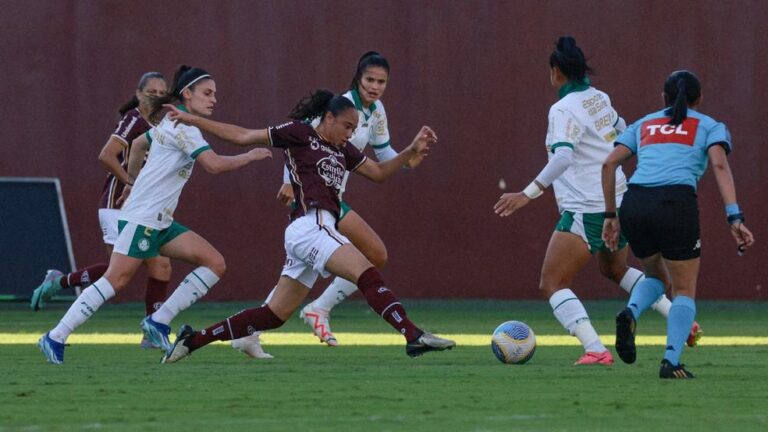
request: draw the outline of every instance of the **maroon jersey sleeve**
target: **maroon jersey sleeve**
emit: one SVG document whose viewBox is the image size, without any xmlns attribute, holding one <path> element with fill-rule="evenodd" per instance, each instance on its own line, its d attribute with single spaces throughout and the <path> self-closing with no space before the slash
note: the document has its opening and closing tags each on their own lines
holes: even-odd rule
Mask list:
<svg viewBox="0 0 768 432">
<path fill-rule="evenodd" d="M 120 141 L 126 146 L 130 146 L 133 140 L 145 132 L 149 129 L 149 125 L 137 109 L 131 109 L 121 119 L 117 125 L 112 135 Z"/>
<path fill-rule="evenodd" d="M 346 169 L 351 172 L 353 172 L 359 168 L 368 158 L 362 153 L 356 147 L 350 143 L 348 143 L 340 149 L 344 155 L 346 163 Z"/>
<path fill-rule="evenodd" d="M 309 136 L 315 131 L 311 126 L 299 121 L 293 121 L 276 126 L 270 126 L 268 129 L 269 138 L 271 147 L 286 148 L 307 146 L 309 143 Z"/>
</svg>

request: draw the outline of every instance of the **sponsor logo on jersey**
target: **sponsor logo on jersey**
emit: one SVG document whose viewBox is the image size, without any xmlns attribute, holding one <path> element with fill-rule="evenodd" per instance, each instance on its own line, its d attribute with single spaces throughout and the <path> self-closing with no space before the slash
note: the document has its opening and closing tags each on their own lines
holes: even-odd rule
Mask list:
<svg viewBox="0 0 768 432">
<path fill-rule="evenodd" d="M 325 181 L 326 186 L 332 187 L 337 190 L 341 188 L 344 174 L 346 170 L 345 166 L 334 156 L 328 156 L 318 161 L 316 165 L 317 167 L 318 173 Z"/>
<path fill-rule="evenodd" d="M 148 239 L 143 238 L 139 240 L 137 245 L 138 249 L 144 252 L 148 251 L 150 247 L 150 243 Z"/>
<path fill-rule="evenodd" d="M 670 117 L 663 117 L 656 119 L 648 120 L 641 125 L 641 134 L 640 147 L 656 144 L 679 144 L 693 146 L 695 140 L 699 122 L 699 119 L 689 117 L 677 126 L 668 124 Z"/>
</svg>

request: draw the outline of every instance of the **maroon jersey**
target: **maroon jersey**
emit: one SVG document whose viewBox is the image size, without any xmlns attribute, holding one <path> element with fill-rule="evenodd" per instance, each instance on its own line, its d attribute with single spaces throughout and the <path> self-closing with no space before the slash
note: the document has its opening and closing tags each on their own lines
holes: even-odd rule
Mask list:
<svg viewBox="0 0 768 432">
<path fill-rule="evenodd" d="M 337 147 L 324 140 L 310 125 L 297 121 L 291 122 L 268 128 L 270 143 L 273 147 L 283 148 L 296 202 L 291 214 L 292 220 L 305 215 L 310 208 L 324 209 L 333 213 L 338 220 L 340 212 L 340 200 L 339 196 L 345 171 L 354 171 L 362 165 L 367 158 L 355 147 L 347 142 L 343 147 Z"/>
<path fill-rule="evenodd" d="M 143 118 L 138 108 L 135 108 L 128 111 L 120 120 L 111 136 L 120 141 L 123 145 L 123 151 L 117 156 L 123 168 L 127 169 L 128 162 L 132 141 L 151 128 L 150 124 Z M 125 185 L 121 182 L 109 171 L 100 198 L 99 208 L 118 209 L 121 207 L 115 204 L 117 200 L 121 195 Z"/>
</svg>

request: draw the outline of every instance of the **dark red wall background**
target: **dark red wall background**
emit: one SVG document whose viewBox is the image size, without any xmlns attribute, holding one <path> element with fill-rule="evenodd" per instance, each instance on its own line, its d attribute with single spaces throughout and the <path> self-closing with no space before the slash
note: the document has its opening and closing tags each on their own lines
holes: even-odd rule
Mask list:
<svg viewBox="0 0 768 432">
<path fill-rule="evenodd" d="M 379 186 L 354 177 L 347 198 L 385 240 L 391 257 L 384 276 L 402 297 L 535 298 L 539 269 L 557 214 L 551 193 L 505 221 L 492 213 L 502 177 L 513 191 L 527 185 L 546 161 L 543 143 L 548 106 L 557 99 L 548 82 L 547 58 L 559 34 L 574 34 L 598 72 L 592 83 L 610 94 L 617 109 L 629 122 L 659 107 L 662 81 L 673 69 L 690 68 L 704 81 L 704 111 L 729 125 L 735 144 L 730 161 L 736 177 L 740 203 L 760 243 L 739 259 L 727 229 L 717 188 L 709 172 L 700 184 L 703 258 L 699 292 L 705 298 L 765 299 L 766 259 L 765 146 L 768 79 L 768 3 L 761 1 L 636 1 L 461 2 L 445 1 L 346 2 L 342 1 L 132 1 L 0 1 L 0 76 L 1 176 L 55 176 L 61 179 L 77 263 L 81 265 L 105 259 L 95 209 L 105 173 L 96 158 L 117 119 L 116 108 L 131 95 L 138 77 L 146 70 L 160 70 L 170 76 L 179 63 L 204 66 L 215 75 L 220 94 L 215 119 L 256 127 L 279 123 L 302 95 L 314 88 L 346 89 L 360 53 L 374 48 L 388 57 L 393 69 L 385 99 L 395 148 L 403 148 L 423 123 L 433 126 L 441 138 L 425 165 Z M 184 192 L 176 217 L 215 244 L 228 260 L 229 272 L 208 298 L 219 300 L 262 298 L 277 279 L 283 260 L 282 235 L 287 212 L 273 199 L 281 181 L 280 154 L 274 162 L 254 164 L 238 172 L 214 176 L 198 170 Z M 578 279 L 577 292 L 588 298 L 622 297 L 620 290 L 601 279 L 593 262 Z M 140 299 L 141 282 L 120 298 Z M 232 154 L 236 148 L 212 140 L 217 151 Z M 189 265 L 176 264 L 175 282 L 189 270 Z"/>
</svg>

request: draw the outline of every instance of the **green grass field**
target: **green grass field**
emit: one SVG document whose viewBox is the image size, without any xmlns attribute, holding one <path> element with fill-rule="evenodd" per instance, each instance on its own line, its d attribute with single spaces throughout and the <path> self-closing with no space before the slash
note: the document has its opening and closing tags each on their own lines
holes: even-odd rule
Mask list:
<svg viewBox="0 0 768 432">
<path fill-rule="evenodd" d="M 138 349 L 142 305 L 108 305 L 69 339 L 65 366 L 47 365 L 35 345 L 38 336 L 56 323 L 68 305 L 60 303 L 34 314 L 21 304 L 0 304 L 0 431 L 96 430 L 113 431 L 153 430 L 272 431 L 651 431 L 768 431 L 768 303 L 699 302 L 697 318 L 705 332 L 701 345 L 686 351 L 682 360 L 698 378 L 688 381 L 660 381 L 656 375 L 663 350 L 664 321 L 651 310 L 639 322 L 638 361 L 633 365 L 618 363 L 611 367 L 572 367 L 582 351 L 575 339 L 564 335 L 546 302 L 438 301 L 406 301 L 412 320 L 427 329 L 457 338 L 458 348 L 413 359 L 405 357 L 403 340 L 361 302 L 350 301 L 336 308 L 332 324 L 342 346 L 332 349 L 319 344 L 295 316 L 279 331 L 264 334 L 265 349 L 277 357 L 270 360 L 252 360 L 220 343 L 194 353 L 190 359 L 174 365 L 158 365 L 159 352 Z M 503 365 L 495 359 L 489 346 L 490 334 L 499 323 L 511 319 L 524 320 L 538 334 L 538 349 L 530 363 L 520 366 Z M 174 324 L 189 323 L 198 328 L 219 320 L 247 305 L 199 303 L 183 314 Z M 613 317 L 621 302 L 586 302 L 594 325 L 612 349 Z"/>
</svg>

